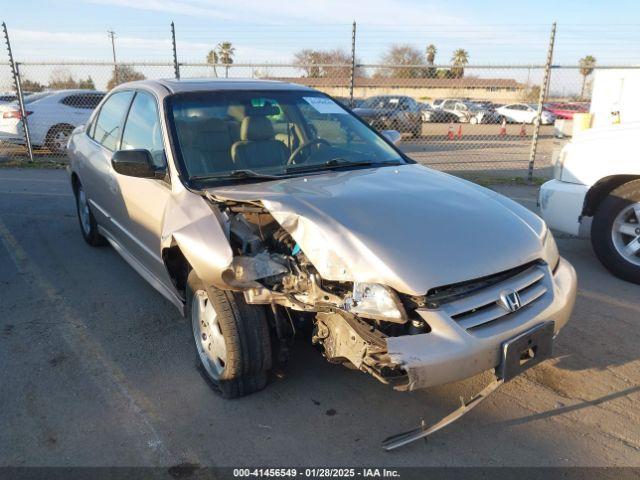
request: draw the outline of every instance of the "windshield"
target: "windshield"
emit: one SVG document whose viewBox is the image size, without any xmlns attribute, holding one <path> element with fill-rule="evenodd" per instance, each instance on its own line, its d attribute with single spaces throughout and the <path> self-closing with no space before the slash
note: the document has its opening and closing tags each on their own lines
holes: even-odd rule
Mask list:
<svg viewBox="0 0 640 480">
<path fill-rule="evenodd" d="M 290 175 L 297 171 L 306 171 L 372 165 L 405 163 L 400 154 L 359 120 L 327 96 L 318 92 L 292 90 L 288 91 L 235 91 L 197 92 L 174 95 L 168 99 L 169 114 L 172 118 L 172 135 L 183 167 L 190 179 L 268 177 Z"/>
<path fill-rule="evenodd" d="M 363 101 L 360 107 L 366 108 L 383 109 L 390 109 L 397 108 L 400 102 L 400 98 L 396 97 L 373 97 Z"/>
</svg>

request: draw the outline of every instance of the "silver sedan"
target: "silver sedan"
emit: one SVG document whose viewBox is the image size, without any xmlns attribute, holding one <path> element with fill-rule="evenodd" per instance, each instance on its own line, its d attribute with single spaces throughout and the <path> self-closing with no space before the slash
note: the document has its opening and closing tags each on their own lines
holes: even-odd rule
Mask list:
<svg viewBox="0 0 640 480">
<path fill-rule="evenodd" d="M 412 390 L 452 382 L 492 368 L 503 382 L 550 356 L 552 341 L 571 316 L 576 292 L 576 275 L 570 264 L 559 256 L 553 236 L 543 221 L 525 208 L 489 190 L 415 163 L 394 146 L 398 132 L 377 132 L 322 93 L 306 87 L 271 81 L 184 81 L 162 80 L 127 83 L 109 93 L 86 125 L 75 129 L 69 143 L 71 184 L 75 194 L 82 235 L 92 247 L 107 243 L 190 320 L 196 354 L 206 375 L 219 393 L 230 399 L 263 389 L 273 362 L 287 360 L 293 335 L 307 331 L 309 340 L 320 346 L 327 360 L 352 366 L 399 390 Z"/>
</svg>

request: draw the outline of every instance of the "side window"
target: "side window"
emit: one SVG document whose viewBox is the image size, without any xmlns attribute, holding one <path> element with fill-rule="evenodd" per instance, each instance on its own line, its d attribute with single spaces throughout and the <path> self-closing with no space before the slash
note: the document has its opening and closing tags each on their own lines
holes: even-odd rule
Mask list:
<svg viewBox="0 0 640 480">
<path fill-rule="evenodd" d="M 151 94 L 144 92 L 138 92 L 134 99 L 125 124 L 122 140 L 121 149 L 125 150 L 130 149 L 145 149 L 150 152 L 156 167 L 164 167 L 166 163 L 165 161 L 161 127 L 158 110 L 155 98 Z"/>
<path fill-rule="evenodd" d="M 100 94 L 78 94 L 72 95 L 66 97 L 61 100 L 61 103 L 74 108 L 93 110 L 100 102 L 104 95 Z"/>
<path fill-rule="evenodd" d="M 101 108 L 95 124 L 93 135 L 94 140 L 101 144 L 106 148 L 112 151 L 118 150 L 119 144 L 119 140 L 121 135 L 124 119 L 134 93 L 130 91 L 124 91 L 122 92 L 117 92 L 110 96 Z"/>
</svg>

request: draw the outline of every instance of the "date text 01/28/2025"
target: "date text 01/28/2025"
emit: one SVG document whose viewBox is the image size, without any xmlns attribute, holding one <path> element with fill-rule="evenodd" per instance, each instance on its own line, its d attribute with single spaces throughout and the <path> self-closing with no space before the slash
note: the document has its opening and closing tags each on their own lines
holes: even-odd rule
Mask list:
<svg viewBox="0 0 640 480">
<path fill-rule="evenodd" d="M 248 477 L 251 478 L 320 478 L 355 478 L 359 477 L 364 478 L 398 478 L 400 475 L 397 470 L 384 468 L 309 468 L 302 469 L 289 468 L 238 468 L 233 470 L 233 477 L 238 478 Z"/>
</svg>

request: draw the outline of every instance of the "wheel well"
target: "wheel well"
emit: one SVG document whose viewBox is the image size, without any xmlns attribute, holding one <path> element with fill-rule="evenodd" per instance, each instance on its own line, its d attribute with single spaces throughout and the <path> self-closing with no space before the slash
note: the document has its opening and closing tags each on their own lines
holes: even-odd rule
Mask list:
<svg viewBox="0 0 640 480">
<path fill-rule="evenodd" d="M 49 128 L 46 135 L 47 140 L 50 140 L 51 135 L 58 129 L 65 128 L 71 129 L 72 131 L 75 127 L 73 125 L 66 123 L 58 123 L 60 124 L 56 124 Z"/>
<path fill-rule="evenodd" d="M 74 171 L 71 175 L 71 183 L 74 194 L 78 193 L 77 192 L 78 186 L 80 183 L 80 181 L 78 176 Z"/>
<path fill-rule="evenodd" d="M 174 285 L 181 294 L 184 300 L 188 276 L 190 272 L 191 268 L 190 264 L 177 245 L 172 247 L 166 248 L 162 251 L 162 256 L 165 266 Z"/>
<path fill-rule="evenodd" d="M 599 205 L 609 193 L 622 185 L 634 180 L 640 179 L 640 176 L 636 175 L 617 175 L 615 176 L 606 177 L 600 180 L 590 188 L 585 197 L 582 214 L 584 216 L 593 216 Z"/>
</svg>

